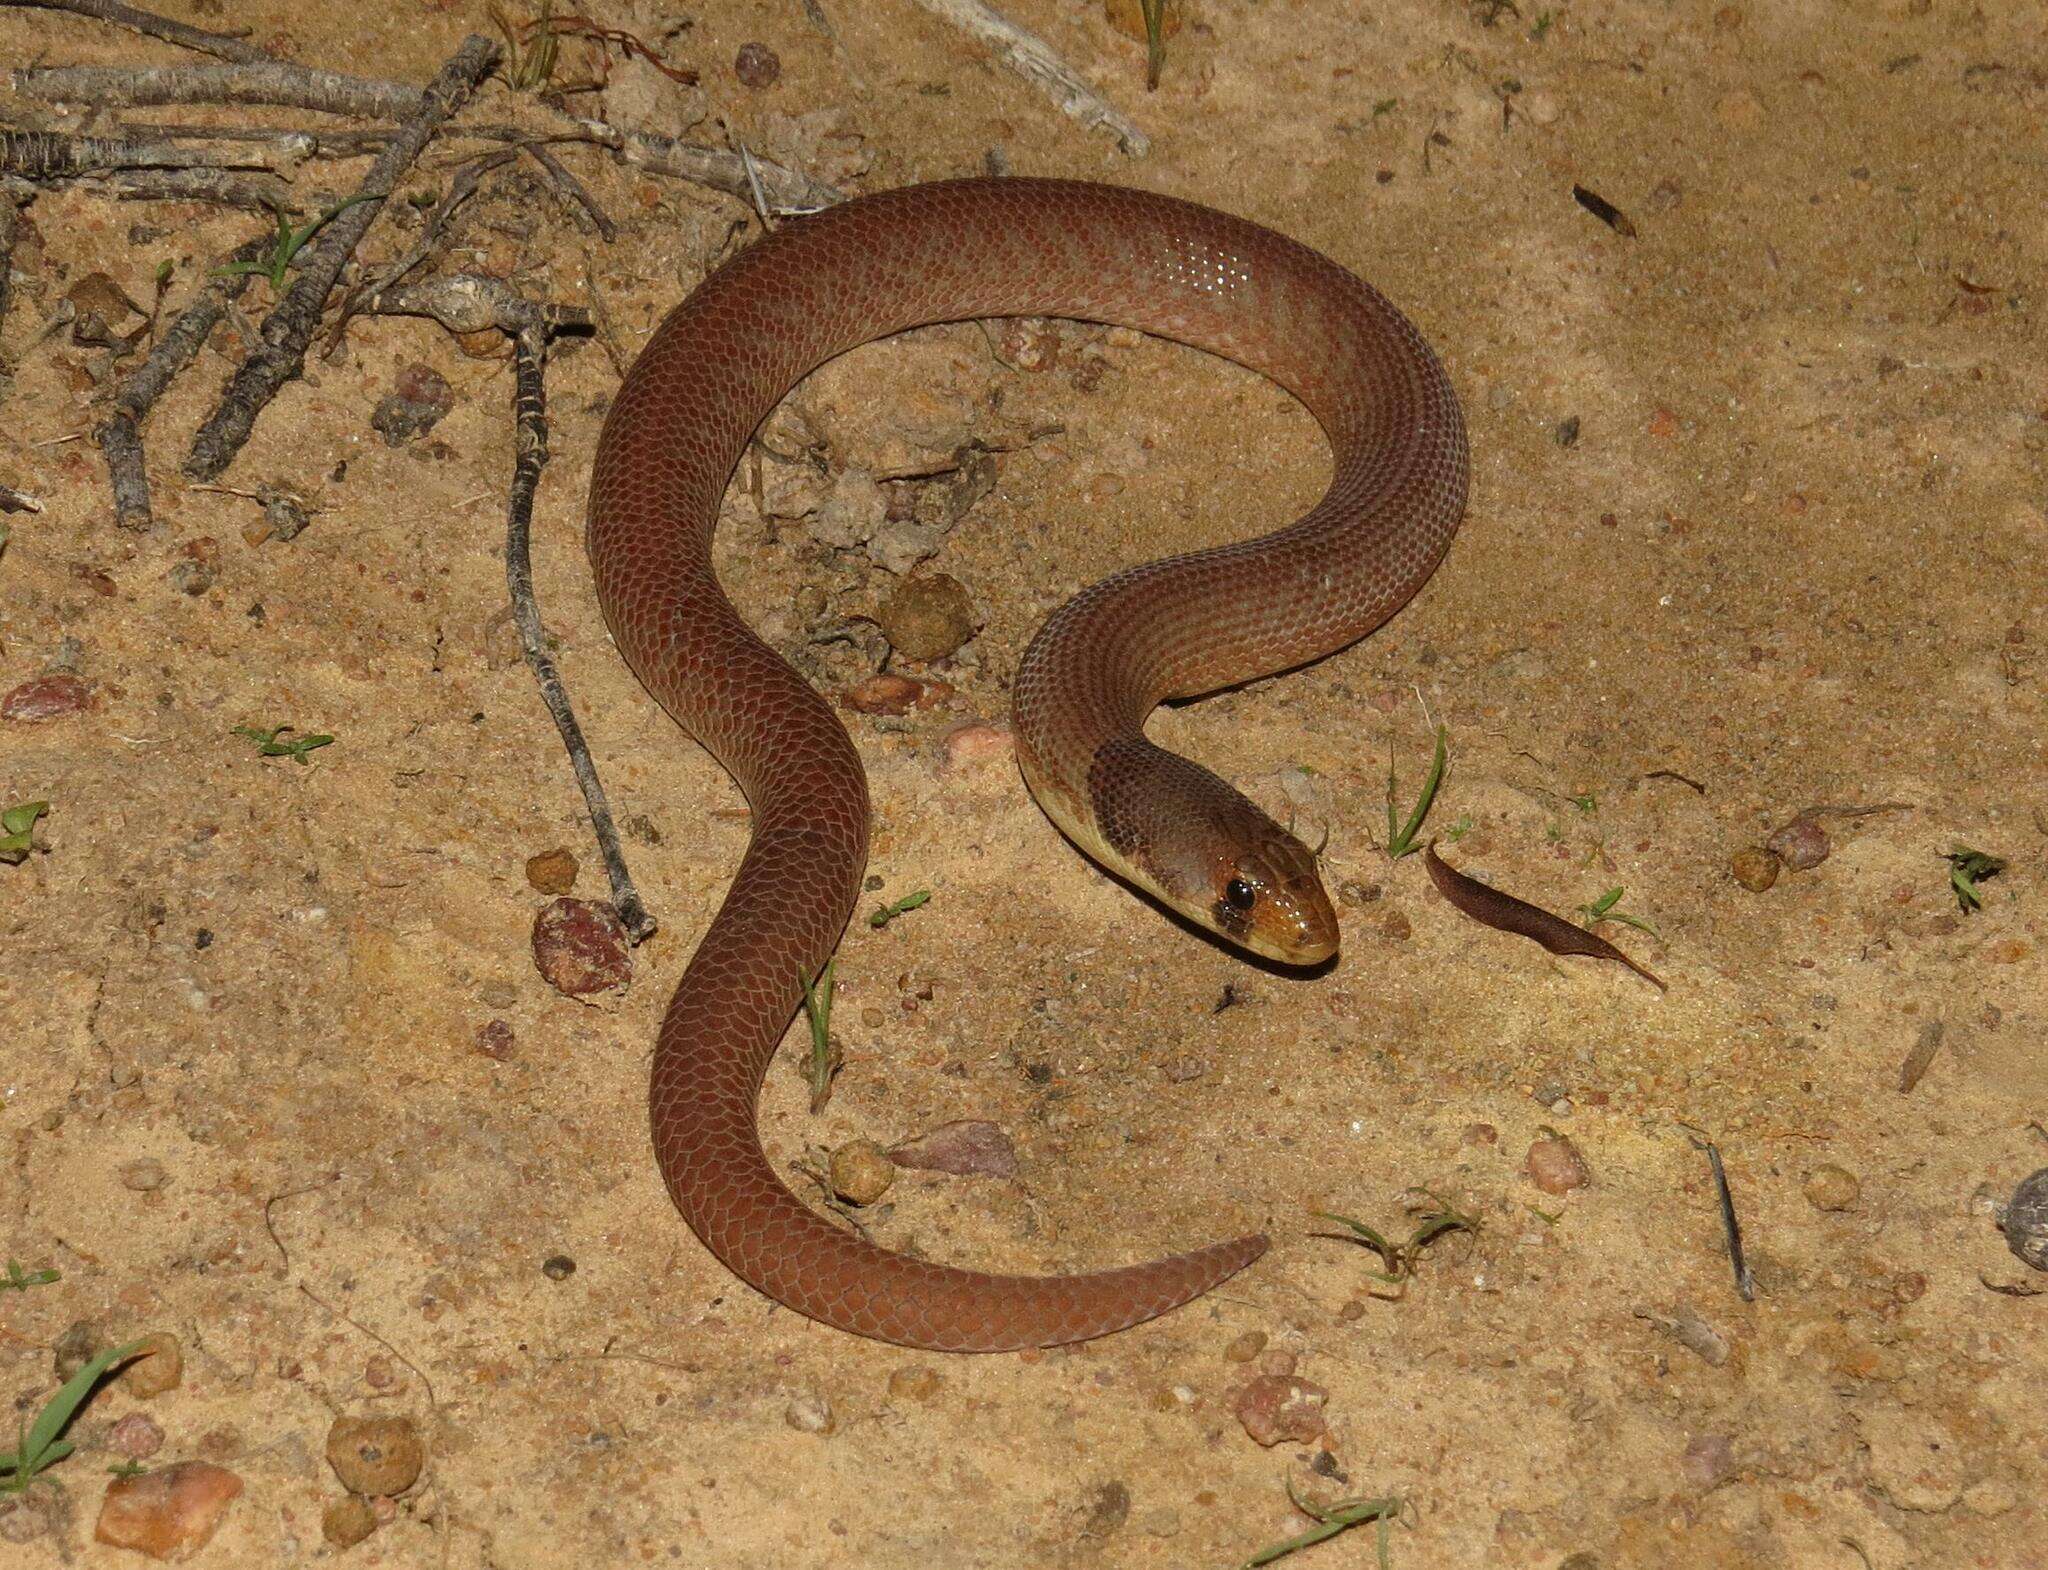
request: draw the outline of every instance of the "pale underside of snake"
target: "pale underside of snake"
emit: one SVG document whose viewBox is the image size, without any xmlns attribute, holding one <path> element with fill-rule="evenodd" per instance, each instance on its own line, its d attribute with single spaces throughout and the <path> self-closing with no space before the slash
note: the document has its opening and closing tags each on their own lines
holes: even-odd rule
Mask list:
<svg viewBox="0 0 2048 1570">
<path fill-rule="evenodd" d="M 1257 1234 L 1141 1265 L 1064 1277 L 997 1276 L 950 1268 L 881 1250 L 810 1211 L 775 1176 L 755 1129 L 758 1088 L 808 979 L 830 958 L 857 899 L 867 858 L 870 806 L 861 761 L 834 711 L 740 620 L 712 572 L 711 542 L 724 491 L 758 424 L 812 368 L 864 342 L 925 324 L 1013 315 L 1070 318 L 1137 329 L 1214 353 L 1265 375 L 1305 404 L 1329 440 L 1335 469 L 1327 494 L 1295 523 L 1265 537 L 1133 567 L 1088 588 L 1047 621 L 1021 660 L 1012 695 L 1017 758 L 1033 794 L 1061 831 L 1110 870 L 1227 941 L 1288 964 L 1316 964 L 1336 952 L 1338 926 L 1308 850 L 1216 775 L 1147 741 L 1142 726 L 1155 706 L 1303 664 L 1362 638 L 1408 601 L 1442 558 L 1465 508 L 1468 468 L 1464 422 L 1447 376 L 1416 330 L 1378 292 L 1320 254 L 1261 226 L 1143 191 L 1060 181 L 1004 179 L 933 183 L 860 199 L 787 224 L 712 274 L 660 327 L 627 377 L 607 418 L 592 474 L 587 541 L 599 598 L 619 648 L 656 700 L 733 775 L 753 812 L 750 848 L 667 1009 L 651 1069 L 650 1110 L 657 1161 L 676 1206 L 713 1254 L 764 1294 L 827 1325 L 908 1346 L 957 1351 L 1008 1350 L 1088 1339 L 1150 1319 L 1198 1296 L 1264 1252 Z"/>
</svg>

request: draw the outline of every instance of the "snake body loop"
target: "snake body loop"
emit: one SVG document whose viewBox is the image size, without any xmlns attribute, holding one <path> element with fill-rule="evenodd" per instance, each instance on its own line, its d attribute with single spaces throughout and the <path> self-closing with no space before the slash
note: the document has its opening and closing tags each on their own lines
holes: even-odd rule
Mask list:
<svg viewBox="0 0 2048 1570">
<path fill-rule="evenodd" d="M 1003 178 L 922 185 L 861 199 L 788 224 L 712 274 L 660 327 L 624 382 L 601 435 L 591 483 L 587 543 L 600 601 L 619 648 L 652 694 L 732 775 L 752 806 L 753 840 L 664 1017 L 651 1072 L 650 1110 L 657 1160 L 674 1203 L 714 1255 L 763 1293 L 827 1325 L 908 1346 L 957 1351 L 1008 1350 L 1098 1337 L 1183 1305 L 1258 1257 L 1267 1241 L 1255 1235 L 1129 1268 L 1048 1278 L 975 1274 L 889 1253 L 839 1229 L 805 1207 L 772 1173 L 754 1126 L 758 1087 L 809 978 L 828 960 L 854 908 L 868 851 L 869 798 L 858 754 L 829 706 L 739 619 L 713 574 L 710 545 L 723 493 L 755 428 L 805 373 L 861 343 L 920 325 L 984 317 L 1049 315 L 1132 327 L 1213 352 L 1267 375 L 1307 405 L 1334 449 L 1329 492 L 1295 524 L 1265 537 L 1128 569 L 1085 591 L 1047 622 L 1018 669 L 1013 713 L 1020 767 L 1047 814 L 1090 855 L 1232 941 L 1280 959 L 1310 963 L 1335 951 L 1335 922 L 1306 850 L 1214 775 L 1145 741 L 1141 726 L 1154 705 L 1296 666 L 1355 641 L 1401 608 L 1441 560 L 1464 509 L 1468 466 L 1462 415 L 1442 368 L 1413 327 L 1372 288 L 1311 249 L 1247 222 L 1159 195 L 1073 182 Z"/>
</svg>

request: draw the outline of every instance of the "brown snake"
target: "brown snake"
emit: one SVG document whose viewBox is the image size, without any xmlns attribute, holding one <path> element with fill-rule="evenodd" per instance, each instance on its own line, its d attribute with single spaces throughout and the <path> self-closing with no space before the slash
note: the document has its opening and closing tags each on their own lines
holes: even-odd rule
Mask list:
<svg viewBox="0 0 2048 1570">
<path fill-rule="evenodd" d="M 920 325 L 986 317 L 1049 316 L 1128 326 L 1215 353 L 1268 376 L 1308 407 L 1333 448 L 1334 476 L 1323 500 L 1290 527 L 1265 537 L 1130 568 L 1086 590 L 1050 618 L 1025 653 L 1014 687 L 1014 735 L 1024 777 L 1048 815 L 1093 858 L 1230 942 L 1296 965 L 1333 955 L 1338 927 L 1308 849 L 1213 774 L 1146 741 L 1141 727 L 1155 705 L 1300 665 L 1362 638 L 1410 599 L 1444 554 L 1465 506 L 1468 462 L 1462 414 L 1442 367 L 1414 328 L 1375 290 L 1317 252 L 1251 223 L 1159 195 L 1083 183 L 1003 178 L 922 185 L 867 197 L 789 223 L 713 273 L 664 322 L 627 376 L 603 429 L 591 483 L 587 543 L 600 601 L 620 649 L 651 693 L 732 774 L 752 808 L 752 840 L 731 887 L 668 1007 L 651 1067 L 650 1110 L 658 1163 L 676 1206 L 714 1255 L 764 1294 L 830 1326 L 909 1346 L 958 1351 L 1007 1350 L 1077 1341 L 1131 1326 L 1189 1301 L 1258 1257 L 1267 1239 L 1254 1235 L 1143 1265 L 1064 1277 L 989 1276 L 891 1254 L 826 1222 L 779 1182 L 758 1141 L 755 1100 L 807 979 L 830 958 L 861 891 L 871 814 L 862 763 L 834 711 L 739 619 L 713 574 L 710 546 L 724 491 L 756 427 L 804 374 L 858 344 Z"/>
</svg>

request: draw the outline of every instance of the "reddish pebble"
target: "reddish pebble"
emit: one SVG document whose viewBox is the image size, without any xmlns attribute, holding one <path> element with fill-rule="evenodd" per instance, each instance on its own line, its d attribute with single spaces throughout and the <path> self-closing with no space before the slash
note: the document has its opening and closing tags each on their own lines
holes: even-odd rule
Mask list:
<svg viewBox="0 0 2048 1570">
<path fill-rule="evenodd" d="M 493 1019 L 478 1027 L 475 1036 L 476 1049 L 488 1057 L 501 1062 L 510 1060 L 515 1050 L 515 1034 L 511 1026 L 501 1019 Z"/>
<path fill-rule="evenodd" d="M 1461 1142 L 1469 1146 L 1482 1146 L 1489 1147 L 1498 1144 L 1498 1131 L 1492 1124 L 1483 1122 L 1474 1122 L 1466 1126 L 1461 1134 Z"/>
<path fill-rule="evenodd" d="M 733 67 L 735 76 L 746 86 L 762 90 L 778 81 L 782 69 L 779 57 L 774 50 L 759 42 L 749 42 L 741 46 L 736 54 Z"/>
<path fill-rule="evenodd" d="M 143 1460 L 155 1454 L 162 1446 L 164 1435 L 160 1426 L 147 1413 L 131 1412 L 116 1422 L 109 1431 L 107 1440 L 110 1450 L 131 1460 Z"/>
<path fill-rule="evenodd" d="M 242 1491 L 243 1483 L 235 1473 L 206 1462 L 185 1462 L 152 1472 L 117 1478 L 108 1486 L 94 1532 L 97 1541 L 162 1558 L 183 1557 L 197 1551 L 212 1539 L 230 1502 Z"/>
<path fill-rule="evenodd" d="M 564 897 L 553 900 L 537 914 L 532 935 L 532 949 L 536 967 L 549 984 L 568 996 L 581 997 L 624 986 L 630 981 L 632 966 L 624 927 L 609 904 Z"/>
<path fill-rule="evenodd" d="M 999 342 L 998 356 L 1008 365 L 1027 372 L 1043 372 L 1055 368 L 1058 362 L 1060 341 L 1057 329 L 1051 322 L 1037 318 L 1011 318 L 1004 325 Z"/>
<path fill-rule="evenodd" d="M 946 759 L 948 768 L 959 768 L 1008 758 L 1014 752 L 1014 744 L 1009 731 L 994 725 L 978 722 L 959 726 L 945 737 Z"/>
<path fill-rule="evenodd" d="M 1531 1182 L 1544 1193 L 1559 1195 L 1586 1186 L 1590 1181 L 1590 1172 L 1583 1158 L 1571 1140 L 1564 1136 L 1552 1136 L 1537 1140 L 1530 1146 L 1526 1162 L 1526 1172 Z"/>
<path fill-rule="evenodd" d="M 904 715 L 924 697 L 926 687 L 919 681 L 896 674 L 882 673 L 870 677 L 847 689 L 842 698 L 846 706 L 858 712 L 870 714 Z"/>
<path fill-rule="evenodd" d="M 1003 1178 L 1014 1177 L 1019 1169 L 1014 1149 L 1008 1135 L 996 1124 L 982 1120 L 961 1120 L 942 1125 L 915 1139 L 890 1149 L 890 1160 L 899 1167 L 940 1171 L 955 1175 L 979 1175 Z"/>
<path fill-rule="evenodd" d="M 63 672 L 55 672 L 32 678 L 17 686 L 0 699 L 0 719 L 22 723 L 36 723 L 87 711 L 94 706 L 92 687 L 79 676 Z"/>
<path fill-rule="evenodd" d="M 1772 835 L 1766 846 L 1788 867 L 1795 871 L 1808 870 L 1826 860 L 1831 850 L 1830 840 L 1826 830 L 1815 818 L 1799 816 Z"/>
<path fill-rule="evenodd" d="M 1649 433 L 1662 439 L 1675 436 L 1679 429 L 1678 419 L 1672 411 L 1661 407 L 1654 411 L 1648 425 Z"/>
<path fill-rule="evenodd" d="M 1688 1444 L 1682 1460 L 1682 1469 L 1688 1482 L 1703 1490 L 1713 1488 L 1728 1477 L 1735 1468 L 1730 1438 L 1723 1434 L 1706 1434 L 1694 1437 Z"/>
<path fill-rule="evenodd" d="M 1774 886 L 1781 864 L 1779 858 L 1773 852 L 1762 847 L 1751 846 L 1739 850 L 1731 857 L 1730 868 L 1731 874 L 1738 883 L 1753 892 L 1763 892 Z"/>
<path fill-rule="evenodd" d="M 1268 1448 L 1285 1441 L 1310 1442 L 1324 1431 L 1327 1390 L 1293 1375 L 1268 1374 L 1254 1379 L 1238 1390 L 1233 1399 L 1233 1410 L 1250 1438 Z"/>
</svg>

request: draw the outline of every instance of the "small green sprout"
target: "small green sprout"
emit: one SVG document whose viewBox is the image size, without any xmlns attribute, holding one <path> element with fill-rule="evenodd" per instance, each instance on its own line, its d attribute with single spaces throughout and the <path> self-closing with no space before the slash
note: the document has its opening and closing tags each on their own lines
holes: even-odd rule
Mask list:
<svg viewBox="0 0 2048 1570">
<path fill-rule="evenodd" d="M 1461 817 L 1443 831 L 1442 838 L 1447 842 L 1455 844 L 1471 832 L 1475 825 L 1475 820 L 1469 815 Z"/>
<path fill-rule="evenodd" d="M 1555 14 L 1549 11 L 1543 11 L 1538 13 L 1529 36 L 1535 41 L 1542 41 L 1555 23 Z"/>
<path fill-rule="evenodd" d="M 1398 1495 L 1343 1499 L 1320 1507 L 1296 1494 L 1290 1478 L 1288 1485 L 1289 1497 L 1296 1507 L 1319 1524 L 1309 1530 L 1260 1551 L 1245 1562 L 1241 1570 L 1254 1570 L 1329 1539 L 1355 1526 L 1376 1523 L 1376 1556 L 1380 1570 L 1390 1570 L 1390 1526 L 1408 1510 L 1407 1500 Z"/>
<path fill-rule="evenodd" d="M 487 8 L 505 43 L 505 59 L 501 72 L 508 85 L 516 92 L 530 92 L 546 87 L 551 80 L 558 61 L 560 33 L 554 22 L 552 0 L 542 0 L 536 15 L 528 21 L 519 22 L 495 2 Z"/>
<path fill-rule="evenodd" d="M 1961 909 L 1966 912 L 1982 909 L 1982 899 L 1977 882 L 1992 878 L 2006 869 L 2007 862 L 2002 858 L 1957 844 L 1944 858 L 1950 865 L 1950 882 Z"/>
<path fill-rule="evenodd" d="M 50 810 L 47 800 L 13 805 L 0 811 L 0 862 L 18 864 L 25 860 L 33 847 L 33 831 L 35 823 Z"/>
<path fill-rule="evenodd" d="M 215 276 L 233 276 L 259 273 L 268 279 L 274 292 L 282 293 L 287 269 L 300 250 L 339 213 L 358 203 L 381 199 L 379 193 L 360 193 L 327 209 L 307 224 L 296 228 L 291 224 L 288 210 L 280 203 L 271 203 L 277 229 L 268 258 L 234 262 L 214 270 Z"/>
<path fill-rule="evenodd" d="M 1320 1219 L 1338 1223 L 1349 1230 L 1351 1238 L 1333 1232 L 1316 1235 L 1362 1243 L 1380 1255 L 1386 1270 L 1366 1272 L 1371 1278 L 1396 1289 L 1390 1293 L 1371 1294 L 1393 1302 L 1403 1297 L 1425 1250 L 1439 1237 L 1455 1231 L 1477 1233 L 1481 1224 L 1478 1217 L 1463 1212 L 1427 1188 L 1409 1190 L 1414 1197 L 1406 1208 L 1417 1224 L 1406 1242 L 1397 1243 L 1367 1223 L 1335 1213 L 1319 1211 L 1313 1213 Z"/>
<path fill-rule="evenodd" d="M 1395 110 L 1399 104 L 1398 98 L 1391 97 L 1376 101 L 1372 107 L 1370 121 L 1374 122 Z"/>
<path fill-rule="evenodd" d="M 51 1284 L 60 1279 L 59 1272 L 52 1268 L 44 1268 L 26 1272 L 17 1261 L 10 1259 L 7 1263 L 5 1276 L 0 1276 L 0 1290 L 26 1291 L 29 1287 Z"/>
<path fill-rule="evenodd" d="M 290 740 L 280 740 L 284 732 L 296 729 L 288 724 L 266 730 L 256 727 L 236 727 L 233 732 L 257 743 L 259 756 L 268 757 L 288 756 L 301 765 L 308 764 L 307 752 L 331 744 L 337 739 L 329 734 L 300 735 Z"/>
<path fill-rule="evenodd" d="M 1644 920 L 1614 908 L 1624 893 L 1624 887 L 1618 886 L 1608 890 L 1591 903 L 1577 907 L 1583 917 L 1582 925 L 1590 928 L 1603 921 L 1616 921 L 1661 939 L 1653 926 Z"/>
<path fill-rule="evenodd" d="M 1566 798 L 1580 811 L 1585 814 L 1590 815 L 1597 811 L 1597 798 L 1595 793 L 1589 791 L 1582 794 L 1568 794 Z"/>
<path fill-rule="evenodd" d="M 1398 860 L 1420 849 L 1416 836 L 1429 810 L 1446 771 L 1447 755 L 1447 730 L 1440 723 L 1437 727 L 1433 761 L 1414 808 L 1404 825 L 1399 821 L 1395 804 L 1396 780 L 1393 760 L 1390 755 L 1387 800 L 1388 841 L 1387 852 L 1390 860 Z"/>
<path fill-rule="evenodd" d="M 879 906 L 868 918 L 869 927 L 879 930 L 898 916 L 921 907 L 931 899 L 931 891 L 926 889 L 917 891 L 890 904 Z"/>
<path fill-rule="evenodd" d="M 17 1451 L 0 1455 L 0 1493 L 23 1493 L 44 1470 L 72 1453 L 74 1446 L 59 1436 L 110 1368 L 134 1356 L 146 1343 L 140 1340 L 101 1352 L 76 1372 L 45 1405 L 33 1424 L 19 1430 Z"/>
<path fill-rule="evenodd" d="M 815 1113 L 821 1110 L 829 1098 L 832 1079 L 841 1064 L 842 1055 L 830 1035 L 830 1019 L 834 982 L 834 960 L 828 960 L 814 980 L 798 977 L 811 1040 L 808 1062 L 808 1076 L 811 1093 L 811 1110 Z"/>
<path fill-rule="evenodd" d="M 149 1470 L 139 1462 L 131 1458 L 108 1466 L 107 1471 L 117 1478 L 130 1478 L 143 1475 Z"/>
</svg>

